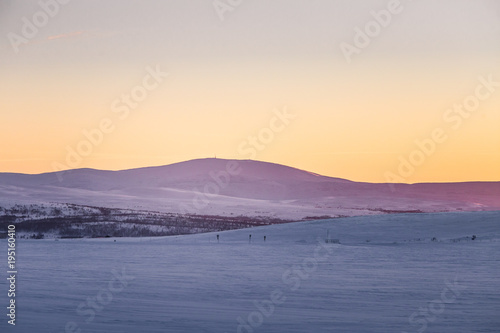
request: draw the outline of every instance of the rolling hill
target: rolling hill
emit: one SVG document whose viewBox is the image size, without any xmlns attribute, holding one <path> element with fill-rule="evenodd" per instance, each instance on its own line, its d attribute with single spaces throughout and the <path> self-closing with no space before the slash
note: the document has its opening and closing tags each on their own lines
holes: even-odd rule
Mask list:
<svg viewBox="0 0 500 333">
<path fill-rule="evenodd" d="M 429 183 L 405 184 L 364 183 L 323 176 L 283 165 L 249 160 L 212 159 L 194 160 L 163 166 L 116 171 L 107 171 L 91 169 L 79 169 L 34 175 L 7 173 L 0 173 L 0 206 L 8 207 L 14 204 L 37 204 L 52 203 L 84 205 L 123 209 L 143 210 L 167 213 L 230 216 L 255 216 L 293 220 L 326 216 L 335 217 L 401 212 L 427 212 L 500 210 L 500 182 Z"/>
</svg>

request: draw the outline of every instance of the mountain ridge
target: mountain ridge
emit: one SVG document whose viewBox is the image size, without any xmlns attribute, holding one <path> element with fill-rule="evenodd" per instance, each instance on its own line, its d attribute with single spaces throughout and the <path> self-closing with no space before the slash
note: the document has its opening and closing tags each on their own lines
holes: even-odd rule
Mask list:
<svg viewBox="0 0 500 333">
<path fill-rule="evenodd" d="M 162 165 L 140 167 L 115 170 L 100 169 L 87 167 L 83 168 L 79 168 L 57 171 L 34 173 L 0 172 L 0 177 L 5 175 L 16 176 L 16 175 L 24 177 L 62 175 L 69 173 L 80 172 L 91 172 L 124 173 L 137 171 L 141 170 L 145 171 L 166 168 L 175 166 L 179 166 L 190 163 L 201 161 L 210 161 L 235 162 L 242 163 L 249 162 L 285 168 L 293 170 L 317 177 L 321 177 L 325 179 L 331 179 L 355 183 L 372 184 L 401 184 L 405 185 L 428 184 L 444 184 L 479 183 L 500 183 L 500 181 L 485 181 L 479 180 L 457 181 L 441 181 L 435 182 L 429 181 L 425 181 L 413 183 L 401 183 L 379 182 L 360 181 L 344 178 L 329 176 L 298 168 L 282 164 L 271 162 L 248 159 L 235 159 L 213 158 L 199 158 Z"/>
<path fill-rule="evenodd" d="M 250 160 L 237 160 L 213 158 L 206 158 L 180 162 L 172 164 L 114 171 L 85 168 L 33 175 L 29 174 L 0 173 L 0 205 L 4 202 L 48 202 L 103 206 L 113 208 L 157 210 L 170 213 L 206 214 L 228 216 L 235 214 L 251 216 L 259 215 L 290 219 L 300 219 L 310 216 L 347 216 L 371 214 L 389 211 L 420 211 L 424 212 L 468 210 L 500 210 L 500 182 L 469 182 L 397 184 L 360 182 L 320 175 L 296 168 L 275 163 Z"/>
</svg>

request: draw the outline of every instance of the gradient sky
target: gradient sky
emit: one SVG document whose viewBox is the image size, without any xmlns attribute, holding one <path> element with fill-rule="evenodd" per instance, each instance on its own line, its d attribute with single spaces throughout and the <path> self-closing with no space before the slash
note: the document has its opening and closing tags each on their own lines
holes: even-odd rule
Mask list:
<svg viewBox="0 0 500 333">
<path fill-rule="evenodd" d="M 482 76 L 500 83 L 500 2 L 493 0 L 401 0 L 400 10 L 348 63 L 341 49 L 341 43 L 354 44 L 355 30 L 375 20 L 370 12 L 384 10 L 391 1 L 313 0 L 247 0 L 225 12 L 222 21 L 211 0 L 120 1 L 116 0 L 73 0 L 63 6 L 16 49 L 12 45 L 12 35 L 22 36 L 23 20 L 44 19 L 38 1 L 3 0 L 0 4 L 0 172 L 40 173 L 54 171 L 54 164 L 68 167 L 67 148 L 75 149 L 85 138 L 81 131 L 97 128 L 103 119 L 111 120 L 114 128 L 74 166 L 114 170 L 165 164 L 203 157 L 254 159 L 284 164 L 326 175 L 360 181 L 385 182 L 389 173 L 402 182 L 500 180 L 500 85 L 462 122 L 445 117 L 448 109 L 474 95 Z M 113 110 L 113 102 L 142 83 L 148 68 L 158 67 L 169 74 L 124 120 Z M 286 110 L 296 116 L 269 139 L 268 127 L 277 110 Z M 442 129 L 447 139 L 436 144 L 424 158 L 414 140 L 427 141 L 435 129 Z M 255 154 L 251 154 L 249 137 L 260 134 L 266 141 Z M 410 171 L 400 172 L 402 159 L 409 161 L 411 156 L 416 162 Z"/>
</svg>

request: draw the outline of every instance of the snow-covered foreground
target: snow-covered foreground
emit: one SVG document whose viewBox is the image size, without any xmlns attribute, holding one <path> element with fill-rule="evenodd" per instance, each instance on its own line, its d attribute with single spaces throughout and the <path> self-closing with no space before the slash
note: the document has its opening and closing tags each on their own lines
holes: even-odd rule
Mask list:
<svg viewBox="0 0 500 333">
<path fill-rule="evenodd" d="M 49 240 L 18 240 L 17 327 L 9 327 L 5 313 L 0 324 L 0 332 L 285 332 L 500 332 L 500 212 L 459 213 L 381 215 L 296 223 L 222 232 L 218 244 L 215 233 L 149 239 L 111 239 Z M 7 286 L 5 278 L 0 281 L 0 301 L 6 314 Z M 339 239 L 341 244 L 325 244 L 327 229 L 331 238 Z M 5 275 L 7 258 L 5 254 L 1 266 Z M 1 240 L 2 249 L 6 250 L 6 240 Z"/>
</svg>

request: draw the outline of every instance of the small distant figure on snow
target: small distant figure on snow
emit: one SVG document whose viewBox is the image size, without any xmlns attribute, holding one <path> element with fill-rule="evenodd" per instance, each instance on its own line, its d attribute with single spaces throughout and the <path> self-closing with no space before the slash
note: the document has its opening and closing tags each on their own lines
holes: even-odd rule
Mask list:
<svg viewBox="0 0 500 333">
<path fill-rule="evenodd" d="M 472 238 L 472 240 L 475 240 L 476 239 L 476 235 L 473 235 Z"/>
<path fill-rule="evenodd" d="M 266 240 L 266 236 L 264 236 L 264 243 Z"/>
<path fill-rule="evenodd" d="M 217 234 L 217 237 L 216 235 L 217 238 L 218 243 L 219 241 L 219 234 Z"/>
<path fill-rule="evenodd" d="M 251 237 L 252 235 L 250 233 L 249 238 L 249 244 L 251 241 Z"/>
</svg>

